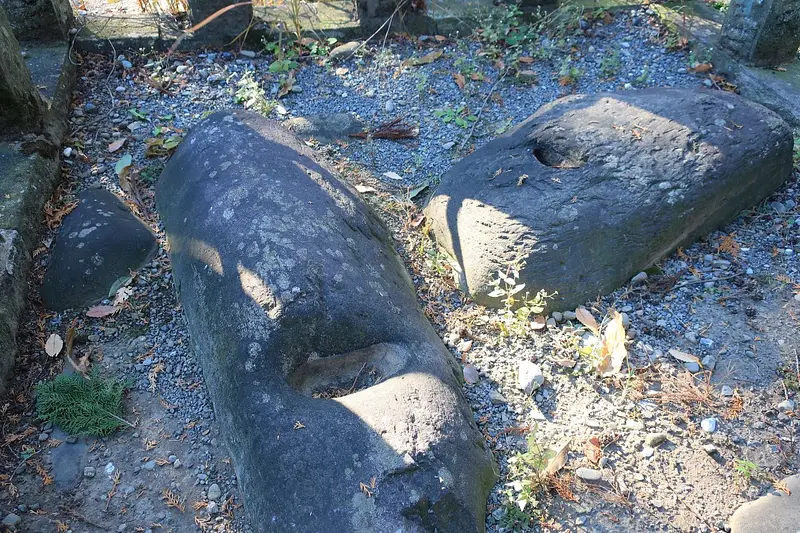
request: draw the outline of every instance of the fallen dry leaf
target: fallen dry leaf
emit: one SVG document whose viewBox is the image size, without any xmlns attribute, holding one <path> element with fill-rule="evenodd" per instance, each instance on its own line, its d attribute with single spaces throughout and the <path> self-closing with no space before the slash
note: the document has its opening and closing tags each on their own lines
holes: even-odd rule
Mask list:
<svg viewBox="0 0 800 533">
<path fill-rule="evenodd" d="M 523 57 L 519 57 L 518 60 L 520 63 L 529 64 L 533 63 L 534 61 L 535 60 L 531 57 L 527 56 L 521 56 Z"/>
<path fill-rule="evenodd" d="M 460 353 L 465 353 L 469 351 L 472 347 L 474 342 L 470 339 L 463 339 L 459 344 L 457 348 Z"/>
<path fill-rule="evenodd" d="M 388 172 L 383 173 L 384 176 L 390 179 L 397 180 L 401 180 L 403 179 L 400 175 L 395 172 L 390 171 Z"/>
<path fill-rule="evenodd" d="M 593 464 L 597 465 L 602 457 L 602 446 L 600 440 L 595 435 L 586 441 L 584 448 L 584 453 L 588 460 Z"/>
<path fill-rule="evenodd" d="M 457 86 L 461 89 L 463 89 L 465 85 L 466 81 L 466 80 L 463 74 L 459 73 L 456 73 L 452 75 Z"/>
<path fill-rule="evenodd" d="M 50 335 L 45 344 L 45 352 L 51 357 L 57 357 L 63 348 L 64 344 L 62 338 L 57 334 L 55 333 Z"/>
<path fill-rule="evenodd" d="M 611 320 L 606 326 L 601 338 L 601 351 L 599 360 L 596 366 L 598 373 L 604 377 L 614 375 L 620 372 L 625 359 L 627 356 L 627 350 L 625 346 L 626 336 L 621 314 L 614 310 L 610 312 Z"/>
<path fill-rule="evenodd" d="M 559 366 L 567 368 L 574 368 L 576 364 L 576 360 L 567 358 L 562 358 L 564 359 L 557 359 L 553 361 L 553 362 Z"/>
<path fill-rule="evenodd" d="M 597 334 L 599 331 L 599 327 L 596 320 L 591 313 L 584 307 L 578 307 L 575 311 L 578 320 L 585 326 L 590 329 L 593 333 Z"/>
<path fill-rule="evenodd" d="M 546 326 L 546 318 L 541 315 L 536 315 L 531 322 L 531 326 L 533 330 L 538 331 L 543 330 Z"/>
<path fill-rule="evenodd" d="M 709 63 L 703 63 L 696 66 L 692 69 L 692 70 L 697 73 L 702 73 L 710 71 L 713 67 L 713 65 Z"/>
<path fill-rule="evenodd" d="M 676 349 L 670 349 L 669 352 L 671 356 L 680 361 L 686 363 L 696 363 L 699 365 L 701 364 L 701 360 L 696 356 L 680 351 Z"/>
<path fill-rule="evenodd" d="M 476 384 L 479 380 L 479 375 L 476 367 L 473 364 L 469 363 L 463 366 L 463 373 L 465 381 L 470 384 Z"/>
<path fill-rule="evenodd" d="M 432 63 L 443 55 L 443 50 L 436 50 L 418 58 L 410 58 L 402 62 L 401 66 L 419 66 L 428 64 Z"/>
<path fill-rule="evenodd" d="M 108 145 L 108 152 L 112 153 L 115 152 L 121 148 L 125 143 L 127 139 L 123 137 L 113 142 Z"/>
<path fill-rule="evenodd" d="M 106 317 L 112 315 L 118 311 L 118 308 L 111 305 L 97 305 L 90 308 L 89 309 L 86 314 L 88 317 L 97 318 L 101 318 Z"/>
<path fill-rule="evenodd" d="M 544 474 L 555 474 L 566 465 L 570 444 L 568 440 L 559 450 L 553 458 L 549 462 L 544 471 Z"/>
<path fill-rule="evenodd" d="M 374 187 L 361 185 L 355 185 L 356 190 L 360 193 L 364 194 L 365 193 L 369 193 L 376 192 L 376 190 Z"/>
</svg>

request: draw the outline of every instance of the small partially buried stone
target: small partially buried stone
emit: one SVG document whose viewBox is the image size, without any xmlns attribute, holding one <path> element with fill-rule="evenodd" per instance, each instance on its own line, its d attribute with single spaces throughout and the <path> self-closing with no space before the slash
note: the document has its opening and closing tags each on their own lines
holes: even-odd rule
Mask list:
<svg viewBox="0 0 800 533">
<path fill-rule="evenodd" d="M 658 446 L 667 440 L 668 436 L 666 433 L 661 432 L 659 433 L 650 433 L 646 435 L 644 442 L 646 446 L 650 447 L 654 447 Z"/>
<path fill-rule="evenodd" d="M 581 468 L 576 469 L 575 474 L 580 478 L 587 481 L 599 481 L 602 477 L 602 473 L 600 470 L 583 467 L 579 467 Z"/>
<path fill-rule="evenodd" d="M 716 431 L 717 427 L 717 418 L 707 418 L 702 420 L 701 427 L 704 431 L 708 433 L 712 433 Z"/>
<path fill-rule="evenodd" d="M 518 387 L 529 395 L 540 387 L 544 382 L 544 376 L 540 366 L 530 361 L 523 361 L 519 364 L 518 373 Z"/>
</svg>

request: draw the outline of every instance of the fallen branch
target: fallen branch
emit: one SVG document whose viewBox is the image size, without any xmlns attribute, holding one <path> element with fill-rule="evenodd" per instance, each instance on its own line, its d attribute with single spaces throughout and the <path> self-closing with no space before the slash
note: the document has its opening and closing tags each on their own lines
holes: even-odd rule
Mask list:
<svg viewBox="0 0 800 533">
<path fill-rule="evenodd" d="M 501 81 L 504 79 L 508 72 L 508 69 L 505 69 L 500 77 L 496 81 L 490 89 L 483 101 L 476 117 L 468 134 L 462 142 L 459 148 L 459 151 L 463 151 L 464 148 L 469 140 L 473 135 L 475 129 L 480 120 L 483 111 L 489 99 Z"/>
<path fill-rule="evenodd" d="M 403 117 L 398 117 L 375 128 L 369 131 L 350 134 L 350 137 L 365 139 L 389 139 L 393 140 L 414 138 L 418 136 L 419 132 L 418 128 L 409 125 L 403 122 Z"/>
</svg>

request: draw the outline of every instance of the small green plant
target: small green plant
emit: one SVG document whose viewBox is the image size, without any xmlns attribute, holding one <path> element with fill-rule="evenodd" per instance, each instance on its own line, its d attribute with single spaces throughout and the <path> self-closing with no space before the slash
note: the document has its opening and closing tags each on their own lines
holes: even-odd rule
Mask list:
<svg viewBox="0 0 800 533">
<path fill-rule="evenodd" d="M 565 87 L 569 86 L 576 85 L 582 73 L 578 68 L 573 65 L 571 57 L 567 56 L 562 63 L 558 79 L 559 84 Z"/>
<path fill-rule="evenodd" d="M 330 51 L 337 42 L 338 40 L 334 37 L 329 37 L 324 40 L 320 41 L 315 40 L 306 46 L 308 51 L 309 55 L 317 57 L 327 57 Z"/>
<path fill-rule="evenodd" d="M 270 65 L 268 69 L 270 73 L 275 73 L 277 74 L 286 73 L 298 67 L 298 63 L 291 59 L 275 59 Z"/>
<path fill-rule="evenodd" d="M 618 74 L 621 68 L 620 51 L 615 49 L 603 57 L 600 64 L 600 72 L 603 77 L 608 78 L 612 78 Z"/>
<path fill-rule="evenodd" d="M 643 87 L 647 85 L 649 78 L 649 68 L 646 64 L 640 75 L 634 80 L 633 84 L 639 87 Z"/>
<path fill-rule="evenodd" d="M 416 89 L 420 97 L 422 97 L 428 93 L 430 89 L 430 87 L 428 83 L 429 79 L 428 75 L 421 71 L 415 72 L 416 84 Z"/>
<path fill-rule="evenodd" d="M 758 465 L 750 461 L 743 459 L 734 459 L 734 469 L 738 475 L 748 483 L 758 474 L 759 470 Z"/>
<path fill-rule="evenodd" d="M 251 71 L 247 71 L 236 84 L 237 88 L 234 94 L 234 102 L 243 104 L 246 109 L 253 110 L 265 116 L 269 115 L 275 106 L 275 101 L 267 100 L 264 90 L 258 82 L 254 79 Z"/>
<path fill-rule="evenodd" d="M 164 166 L 163 162 L 157 161 L 141 169 L 139 175 L 141 181 L 146 185 L 153 185 L 158 179 L 163 170 Z"/>
<path fill-rule="evenodd" d="M 434 115 L 442 120 L 445 124 L 453 123 L 462 128 L 468 128 L 469 123 L 477 121 L 477 117 L 469 112 L 465 106 L 459 106 L 458 108 L 454 109 L 450 107 L 439 109 L 434 111 Z"/>
<path fill-rule="evenodd" d="M 547 294 L 545 290 L 540 290 L 532 298 L 529 292 L 522 292 L 526 287 L 525 283 L 520 283 L 519 278 L 521 271 L 525 264 L 522 260 L 516 260 L 508 263 L 505 269 L 498 271 L 496 279 L 490 283 L 495 288 L 488 296 L 492 298 L 500 298 L 505 307 L 498 312 L 499 316 L 496 323 L 503 336 L 525 336 L 530 329 L 530 320 L 532 316 L 542 313 L 546 306 L 546 300 L 551 299 L 555 294 Z"/>
<path fill-rule="evenodd" d="M 800 132 L 794 137 L 793 152 L 793 157 L 795 166 L 800 166 Z"/>
<path fill-rule="evenodd" d="M 505 495 L 506 499 L 506 512 L 503 518 L 503 527 L 512 528 L 529 525 L 536 518 L 541 516 L 543 512 L 539 507 L 541 493 L 546 489 L 546 482 L 545 469 L 556 454 L 553 450 L 544 448 L 538 441 L 536 436 L 537 426 L 527 436 L 527 448 L 525 452 L 518 452 L 509 459 L 509 481 L 506 485 Z"/>
<path fill-rule="evenodd" d="M 41 383 L 36 387 L 36 407 L 39 418 L 59 426 L 70 435 L 107 436 L 124 425 L 131 425 L 122 418 L 123 411 L 122 396 L 129 384 L 121 380 L 102 378 L 96 372 L 85 378 L 79 374 L 61 375 L 52 380 Z"/>
</svg>

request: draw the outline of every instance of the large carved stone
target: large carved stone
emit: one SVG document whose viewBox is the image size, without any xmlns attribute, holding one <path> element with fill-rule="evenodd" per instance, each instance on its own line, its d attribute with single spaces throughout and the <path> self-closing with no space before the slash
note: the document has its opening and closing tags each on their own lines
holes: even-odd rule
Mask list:
<svg viewBox="0 0 800 533">
<path fill-rule="evenodd" d="M 157 201 L 169 242 L 175 280 L 188 322 L 194 352 L 201 362 L 215 410 L 227 440 L 252 526 L 257 531 L 348 532 L 482 532 L 487 493 L 493 482 L 492 461 L 459 388 L 460 369 L 416 304 L 415 291 L 383 225 L 370 209 L 300 142 L 279 125 L 251 112 L 218 112 L 194 128 L 167 165 L 157 187 Z"/>
<path fill-rule="evenodd" d="M 792 134 L 789 128 L 774 112 L 730 93 L 680 89 L 653 89 L 563 98 L 545 106 L 513 130 L 483 146 L 454 166 L 443 178 L 425 211 L 438 242 L 462 268 L 462 285 L 481 305 L 500 306 L 499 298 L 488 296 L 493 290 L 492 281 L 514 261 L 526 262 L 520 280 L 531 293 L 539 289 L 558 293 L 549 309 L 569 309 L 613 290 L 678 247 L 686 244 L 733 219 L 742 210 L 757 204 L 787 179 L 792 172 Z"/>
</svg>

